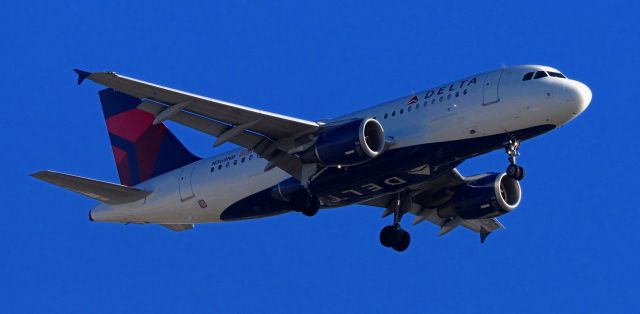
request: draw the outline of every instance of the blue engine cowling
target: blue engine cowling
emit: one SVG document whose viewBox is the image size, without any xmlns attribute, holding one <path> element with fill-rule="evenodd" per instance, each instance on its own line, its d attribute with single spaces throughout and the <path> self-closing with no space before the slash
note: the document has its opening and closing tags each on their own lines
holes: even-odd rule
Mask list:
<svg viewBox="0 0 640 314">
<path fill-rule="evenodd" d="M 503 173 L 489 173 L 472 177 L 468 179 L 466 183 L 456 188 L 450 201 L 445 205 L 438 209 L 438 215 L 443 218 L 459 217 L 465 219 L 472 219 L 491 218 L 508 213 L 518 207 L 522 196 L 521 189 L 519 182 Z"/>
<path fill-rule="evenodd" d="M 376 157 L 383 152 L 385 145 L 385 138 L 384 131 L 381 124 L 375 119 L 370 118 L 353 120 L 339 125 L 329 126 L 320 134 L 313 146 L 301 153 L 300 158 L 305 163 L 318 163 L 328 166 L 348 166 L 358 164 L 369 160 Z"/>
</svg>

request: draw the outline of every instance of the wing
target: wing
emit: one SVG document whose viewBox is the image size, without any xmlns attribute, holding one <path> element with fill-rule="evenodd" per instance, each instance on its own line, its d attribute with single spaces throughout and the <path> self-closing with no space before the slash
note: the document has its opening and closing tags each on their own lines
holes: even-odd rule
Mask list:
<svg viewBox="0 0 640 314">
<path fill-rule="evenodd" d="M 117 74 L 113 72 L 99 72 L 91 73 L 75 69 L 78 76 L 78 84 L 87 79 L 108 87 L 141 99 L 142 101 L 138 108 L 156 115 L 155 123 L 159 123 L 165 120 L 169 120 L 217 137 L 215 147 L 227 141 L 252 150 L 270 162 L 265 170 L 277 166 L 295 177 L 300 179 L 302 168 L 302 162 L 292 152 L 299 148 L 300 138 L 305 135 L 317 131 L 320 127 L 318 123 L 259 110 L 197 95 L 161 86 Z"/>
<path fill-rule="evenodd" d="M 83 195 L 111 205 L 116 205 L 131 202 L 145 198 L 150 192 L 122 185 L 76 176 L 47 170 L 31 174 L 31 176 L 41 180 L 64 188 Z"/>
<path fill-rule="evenodd" d="M 417 216 L 412 224 L 416 225 L 424 221 L 429 221 L 440 227 L 439 235 L 443 235 L 449 232 L 459 225 L 461 225 L 480 234 L 481 242 L 484 242 L 488 235 L 494 231 L 505 227 L 495 218 L 479 219 L 452 219 L 440 218 L 437 214 L 436 208 L 426 208 L 420 203 L 425 203 L 425 200 L 430 198 L 434 194 L 444 189 L 453 187 L 466 183 L 464 178 L 455 168 L 451 171 L 421 185 L 412 187 L 409 193 L 413 202 L 404 210 Z M 386 195 L 361 203 L 365 205 L 385 208 L 383 217 L 391 213 L 389 204 L 391 204 L 397 195 Z"/>
</svg>

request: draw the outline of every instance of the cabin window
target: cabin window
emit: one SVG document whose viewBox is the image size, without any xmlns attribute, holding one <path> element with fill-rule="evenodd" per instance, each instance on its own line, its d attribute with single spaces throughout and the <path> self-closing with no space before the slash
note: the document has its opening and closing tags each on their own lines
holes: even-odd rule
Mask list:
<svg viewBox="0 0 640 314">
<path fill-rule="evenodd" d="M 395 117 L 396 113 L 395 111 L 392 111 L 392 117 Z"/>
<path fill-rule="evenodd" d="M 435 104 L 435 99 L 436 98 L 432 99 L 431 103 L 432 105 Z"/>
<path fill-rule="evenodd" d="M 244 156 L 241 160 L 241 163 L 244 163 L 245 162 L 245 158 Z"/>
<path fill-rule="evenodd" d="M 405 108 L 401 109 L 399 113 L 402 114 L 403 114 L 404 110 L 404 109 Z"/>
<path fill-rule="evenodd" d="M 234 160 L 233 165 L 237 165 L 237 160 L 238 159 Z"/>
<path fill-rule="evenodd" d="M 522 82 L 523 81 L 531 80 L 531 79 L 533 76 L 534 72 L 529 72 L 527 73 L 523 76 Z"/>
<path fill-rule="evenodd" d="M 467 95 L 468 94 L 468 90 L 466 88 L 463 92 L 463 95 Z"/>
<path fill-rule="evenodd" d="M 412 106 L 409 106 L 407 110 L 409 112 L 411 112 L 412 108 Z"/>
<path fill-rule="evenodd" d="M 442 95 L 439 99 L 439 102 L 442 102 L 444 98 Z"/>
<path fill-rule="evenodd" d="M 212 174 L 215 170 L 215 166 L 214 166 L 212 167 L 211 167 L 210 171 Z"/>
<path fill-rule="evenodd" d="M 548 76 L 546 72 L 544 71 L 540 71 L 536 72 L 536 73 L 534 77 L 534 79 L 539 79 L 545 77 L 547 77 Z"/>
<path fill-rule="evenodd" d="M 450 93 L 447 97 L 447 99 L 451 99 L 452 95 Z"/>
<path fill-rule="evenodd" d="M 222 169 L 222 165 L 221 163 L 218 167 L 218 170 L 221 170 Z"/>
<path fill-rule="evenodd" d="M 459 93 L 460 94 L 458 90 L 455 94 L 455 97 L 459 97 Z"/>
</svg>

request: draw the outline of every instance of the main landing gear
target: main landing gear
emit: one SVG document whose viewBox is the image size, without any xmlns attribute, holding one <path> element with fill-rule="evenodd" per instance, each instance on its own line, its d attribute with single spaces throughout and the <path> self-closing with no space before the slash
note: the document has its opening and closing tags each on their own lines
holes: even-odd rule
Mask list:
<svg viewBox="0 0 640 314">
<path fill-rule="evenodd" d="M 390 247 L 399 252 L 405 251 L 409 247 L 411 239 L 410 234 L 406 230 L 402 229 L 399 223 L 403 213 L 401 211 L 400 200 L 399 198 L 394 201 L 393 208 L 394 221 L 392 225 L 385 226 L 381 231 L 379 238 L 382 245 L 386 247 Z"/>
<path fill-rule="evenodd" d="M 525 171 L 523 167 L 516 165 L 516 158 L 520 155 L 519 151 L 520 143 L 517 139 L 511 138 L 508 143 L 509 144 L 505 147 L 505 151 L 507 154 L 510 165 L 507 167 L 506 172 L 507 175 L 512 178 L 519 181 L 523 179 L 525 175 Z"/>
<path fill-rule="evenodd" d="M 293 209 L 300 212 L 304 215 L 309 217 L 313 216 L 318 213 L 320 206 L 320 202 L 317 196 L 313 195 L 309 192 L 305 190 L 300 190 L 300 191 L 293 193 L 290 198 L 290 202 Z"/>
</svg>

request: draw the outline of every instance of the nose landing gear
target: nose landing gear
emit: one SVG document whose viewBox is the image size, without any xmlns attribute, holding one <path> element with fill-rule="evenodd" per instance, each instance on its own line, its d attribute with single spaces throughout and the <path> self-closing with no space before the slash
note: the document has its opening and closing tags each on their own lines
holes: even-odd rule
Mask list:
<svg viewBox="0 0 640 314">
<path fill-rule="evenodd" d="M 381 231 L 379 237 L 380 241 L 383 246 L 392 248 L 396 251 L 400 252 L 404 251 L 409 247 L 411 239 L 410 234 L 400 226 L 400 221 L 404 213 L 401 209 L 406 205 L 401 203 L 400 195 L 388 205 L 393 209 L 394 221 L 392 225 L 385 226 Z"/>
<path fill-rule="evenodd" d="M 516 138 L 511 138 L 508 143 L 508 144 L 505 148 L 505 152 L 507 153 L 509 162 L 510 163 L 506 170 L 506 174 L 510 177 L 514 179 L 519 181 L 523 179 L 525 175 L 525 171 L 523 167 L 516 165 L 516 157 L 520 156 L 519 149 L 520 143 Z"/>
</svg>

